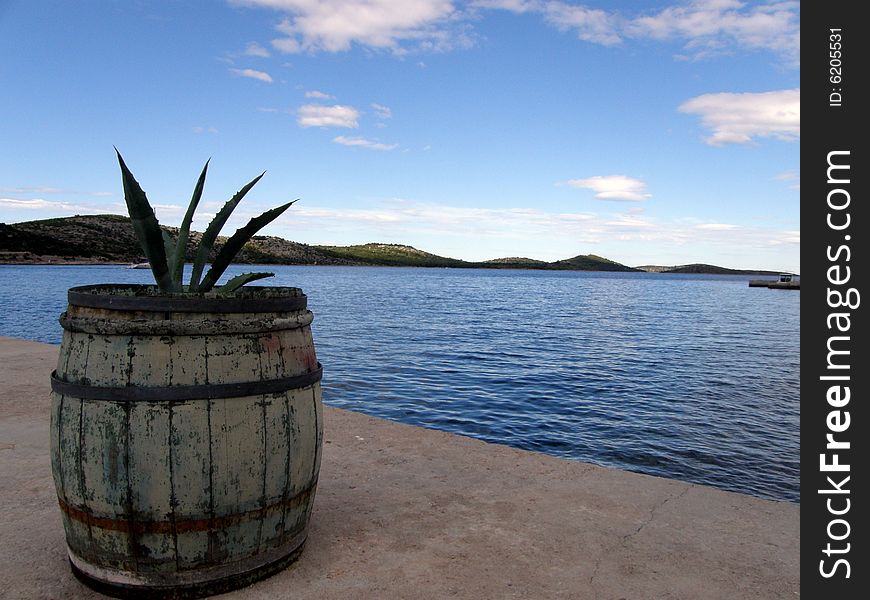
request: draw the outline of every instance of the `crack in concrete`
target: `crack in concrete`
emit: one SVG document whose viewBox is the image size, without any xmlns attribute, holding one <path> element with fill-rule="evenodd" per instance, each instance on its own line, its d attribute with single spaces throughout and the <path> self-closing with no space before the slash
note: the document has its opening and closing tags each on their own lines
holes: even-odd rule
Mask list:
<svg viewBox="0 0 870 600">
<path fill-rule="evenodd" d="M 681 498 L 687 494 L 689 490 L 693 488 L 694 484 L 689 484 L 678 493 L 669 495 L 650 509 L 649 516 L 642 522 L 638 526 L 634 531 L 624 535 L 620 538 L 620 542 L 601 554 L 595 564 L 591 575 L 588 582 L 590 587 L 594 587 L 600 568 L 606 558 L 619 548 L 625 548 L 630 540 L 637 535 L 656 518 L 657 512 L 670 502 Z"/>
<path fill-rule="evenodd" d="M 679 494 L 671 495 L 666 498 L 660 503 L 651 509 L 649 517 L 643 522 L 632 532 L 622 537 L 620 545 L 625 546 L 628 540 L 640 533 L 645 527 L 655 519 L 656 513 L 672 500 L 677 500 L 681 498 L 693 487 L 690 485 L 680 492 Z"/>
</svg>

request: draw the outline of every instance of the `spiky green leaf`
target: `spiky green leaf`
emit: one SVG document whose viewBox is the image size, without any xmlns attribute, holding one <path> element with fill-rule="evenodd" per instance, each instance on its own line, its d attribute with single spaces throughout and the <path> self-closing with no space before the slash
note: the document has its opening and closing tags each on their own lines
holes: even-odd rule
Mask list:
<svg viewBox="0 0 870 600">
<path fill-rule="evenodd" d="M 168 257 L 172 257 L 176 249 L 176 244 L 175 240 L 165 229 L 161 229 L 165 255 Z M 180 282 L 176 282 L 171 276 L 171 271 L 170 274 L 170 279 L 172 279 L 172 283 L 173 291 L 181 291 L 181 287 Z"/>
<path fill-rule="evenodd" d="M 200 278 L 209 254 L 220 231 L 238 204 L 252 187 L 265 175 L 265 171 L 247 184 L 232 197 L 217 214 L 211 222 L 202 237 L 193 265 L 190 281 L 190 291 L 207 291 L 200 288 Z"/>
<path fill-rule="evenodd" d="M 166 292 L 173 291 L 173 285 L 169 271 L 163 238 L 162 231 L 144 192 L 126 165 L 119 151 L 115 147 L 122 174 L 122 178 L 125 200 L 134 230 L 147 259 L 159 289 Z"/>
<path fill-rule="evenodd" d="M 247 225 L 237 230 L 221 249 L 199 287 L 197 291 L 204 292 L 211 289 L 241 249 L 257 232 L 284 212 L 295 202 L 295 200 L 284 205 L 267 211 L 257 217 L 251 219 Z"/>
<path fill-rule="evenodd" d="M 230 279 L 227 283 L 216 289 L 217 293 L 222 294 L 231 292 L 252 281 L 274 276 L 274 273 L 270 272 L 253 272 L 239 275 Z"/>
<path fill-rule="evenodd" d="M 170 271 L 173 282 L 179 287 L 181 287 L 184 263 L 190 228 L 194 214 L 203 192 L 208 167 L 210 158 L 205 164 L 196 184 L 193 194 L 180 228 L 175 246 L 175 251 L 170 257 Z"/>
</svg>

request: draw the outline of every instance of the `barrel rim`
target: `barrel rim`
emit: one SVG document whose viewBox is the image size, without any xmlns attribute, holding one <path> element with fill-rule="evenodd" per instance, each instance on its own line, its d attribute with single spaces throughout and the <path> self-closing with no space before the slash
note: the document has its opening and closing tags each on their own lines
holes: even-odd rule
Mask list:
<svg viewBox="0 0 870 600">
<path fill-rule="evenodd" d="M 156 285 L 131 284 L 98 284 L 72 287 L 68 291 L 68 301 L 71 306 L 124 311 L 211 313 L 235 313 L 286 312 L 304 310 L 307 306 L 307 297 L 300 288 L 277 286 L 246 286 L 230 293 L 219 295 L 215 292 L 199 293 L 169 293 L 160 291 Z"/>
<path fill-rule="evenodd" d="M 288 313 L 270 313 L 266 314 L 242 313 L 251 316 L 228 318 L 213 314 L 203 313 L 185 313 L 188 318 L 154 319 L 121 319 L 115 314 L 108 316 L 92 316 L 70 315 L 68 311 L 63 312 L 59 318 L 59 323 L 63 329 L 70 332 L 100 335 L 175 336 L 195 336 L 272 333 L 281 331 L 299 329 L 310 325 L 313 320 L 313 313 L 305 309 Z"/>
<path fill-rule="evenodd" d="M 299 559 L 304 549 L 308 535 L 308 525 L 286 545 L 268 553 L 254 554 L 243 563 L 234 565 L 237 572 L 211 579 L 195 580 L 181 582 L 171 581 L 172 576 L 179 580 L 178 572 L 169 574 L 169 581 L 155 584 L 136 578 L 128 578 L 124 572 L 112 572 L 102 569 L 95 569 L 85 561 L 68 549 L 69 563 L 74 576 L 90 588 L 105 595 L 117 598 L 136 600 L 191 600 L 221 594 L 246 587 L 256 582 L 275 575 Z M 110 580 L 106 577 L 121 575 L 121 581 Z"/>
</svg>

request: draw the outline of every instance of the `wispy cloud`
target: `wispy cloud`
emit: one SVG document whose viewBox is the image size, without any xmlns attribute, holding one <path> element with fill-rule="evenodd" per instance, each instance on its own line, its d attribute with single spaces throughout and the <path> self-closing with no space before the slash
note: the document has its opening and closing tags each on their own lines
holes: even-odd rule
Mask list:
<svg viewBox="0 0 870 600">
<path fill-rule="evenodd" d="M 306 91 L 304 95 L 307 98 L 315 99 L 330 100 L 335 99 L 335 97 L 329 94 L 316 90 L 312 90 L 310 91 Z"/>
<path fill-rule="evenodd" d="M 101 191 L 83 191 L 73 190 L 48 186 L 25 186 L 23 187 L 0 187 L 0 193 L 7 194 L 13 194 L 17 195 L 22 194 L 28 195 L 39 194 L 53 194 L 76 195 L 100 197 L 109 197 L 115 195 L 111 192 Z"/>
<path fill-rule="evenodd" d="M 542 10 L 546 22 L 564 31 L 572 30 L 580 40 L 606 45 L 615 45 L 622 41 L 618 28 L 619 18 L 614 14 L 598 9 L 594 9 L 583 6 L 555 1 L 543 3 Z"/>
<path fill-rule="evenodd" d="M 751 5 L 738 0 L 697 0 L 677 4 L 644 14 L 604 10 L 580 3 L 571 3 L 558 0 L 477 0 L 471 4 L 472 8 L 505 10 L 519 14 L 530 13 L 540 14 L 546 22 L 564 31 L 573 31 L 581 40 L 606 45 L 614 45 L 628 39 L 649 40 L 683 44 L 683 49 L 678 58 L 696 60 L 740 50 L 767 50 L 782 56 L 789 66 L 798 67 L 800 44 L 800 7 L 798 2 L 789 0 L 775 0 Z"/>
<path fill-rule="evenodd" d="M 771 179 L 779 181 L 789 182 L 789 188 L 796 190 L 800 190 L 800 173 L 795 170 L 790 170 L 778 174 Z"/>
<path fill-rule="evenodd" d="M 750 5 L 738 0 L 696 0 L 689 3 L 665 8 L 656 13 L 634 19 L 626 25 L 626 35 L 660 40 L 680 40 L 685 42 L 685 49 L 689 58 L 701 58 L 713 54 L 720 54 L 732 48 L 741 48 L 751 50 L 769 50 L 783 55 L 796 65 L 799 58 L 800 40 L 799 3 L 791 1 L 774 1 L 760 4 Z"/>
<path fill-rule="evenodd" d="M 398 144 L 387 144 L 380 142 L 370 140 L 360 137 L 337 136 L 331 140 L 335 143 L 347 146 L 360 147 L 374 150 L 387 151 L 393 150 L 398 147 Z"/>
<path fill-rule="evenodd" d="M 496 258 L 498 254 L 473 256 L 484 248 L 504 247 L 505 255 L 522 255 L 550 260 L 565 258 L 574 254 L 590 252 L 612 252 L 620 247 L 640 261 L 655 259 L 650 252 L 661 252 L 680 257 L 683 262 L 703 262 L 701 249 L 717 248 L 715 255 L 735 256 L 723 265 L 762 267 L 767 257 L 780 256 L 782 246 L 800 244 L 799 231 L 707 222 L 697 219 L 657 219 L 631 211 L 612 213 L 547 211 L 528 207 L 487 208 L 455 206 L 392 198 L 367 209 L 352 209 L 300 206 L 287 217 L 287 236 L 310 225 L 324 236 L 362 236 L 363 240 L 386 239 L 407 242 L 416 239 L 431 239 L 455 249 L 453 254 L 437 247 L 423 247 L 428 250 L 468 259 Z"/>
<path fill-rule="evenodd" d="M 739 50 L 751 51 L 764 50 L 779 54 L 791 66 L 798 66 L 800 41 L 800 5 L 794 0 L 772 0 L 758 4 L 748 4 L 738 0 L 693 0 L 646 12 L 609 10 L 566 0 L 474 0 L 462 4 L 446 0 L 229 0 L 233 3 L 271 9 L 285 15 L 276 28 L 282 36 L 272 40 L 272 47 L 283 53 L 348 51 L 354 45 L 388 50 L 400 56 L 414 50 L 441 51 L 472 46 L 475 38 L 471 27 L 482 11 L 501 10 L 537 16 L 559 30 L 573 32 L 580 40 L 612 47 L 630 38 L 682 44 L 678 58 L 698 59 Z"/>
<path fill-rule="evenodd" d="M 379 119 L 384 120 L 392 118 L 392 112 L 390 108 L 386 106 L 377 103 L 373 103 L 369 106 L 375 111 L 375 116 Z"/>
<path fill-rule="evenodd" d="M 646 192 L 646 184 L 642 180 L 622 175 L 612 175 L 608 176 L 594 176 L 589 178 L 568 180 L 564 184 L 577 188 L 594 190 L 596 198 L 603 200 L 630 201 L 643 201 L 652 196 Z"/>
<path fill-rule="evenodd" d="M 0 208 L 16 210 L 37 211 L 52 211 L 58 214 L 102 214 L 106 213 L 119 214 L 126 214 L 126 207 L 122 204 L 116 203 L 104 205 L 96 205 L 82 204 L 60 201 L 47 200 L 40 198 L 19 199 L 0 197 Z"/>
<path fill-rule="evenodd" d="M 247 68 L 243 69 L 231 68 L 230 72 L 236 76 L 254 79 L 268 83 L 273 83 L 273 78 L 266 72 Z"/>
<path fill-rule="evenodd" d="M 206 127 L 202 126 L 196 126 L 191 129 L 196 134 L 203 134 L 207 133 L 212 134 L 218 134 L 218 129 L 214 127 L 210 126 Z"/>
<path fill-rule="evenodd" d="M 46 216 L 69 216 L 73 214 L 117 214 L 126 216 L 128 212 L 125 204 L 118 202 L 97 205 L 93 204 L 81 204 L 62 201 L 47 200 L 40 198 L 18 199 L 0 197 L 0 208 L 21 211 L 38 211 L 52 214 Z M 179 205 L 152 203 L 152 206 L 159 217 L 177 217 L 183 214 L 185 208 Z"/>
<path fill-rule="evenodd" d="M 271 56 L 271 54 L 268 49 L 259 44 L 255 42 L 250 42 L 246 47 L 243 55 L 247 56 L 256 57 L 267 58 Z"/>
<path fill-rule="evenodd" d="M 522 13 L 540 10 L 542 2 L 535 0 L 473 0 L 470 4 L 473 8 L 505 10 L 516 13 Z"/>
<path fill-rule="evenodd" d="M 310 104 L 301 106 L 298 110 L 297 115 L 297 123 L 302 127 L 325 127 L 358 128 L 359 111 L 350 106 L 338 105 L 329 106 Z"/>
<path fill-rule="evenodd" d="M 680 112 L 699 115 L 704 126 L 712 130 L 713 134 L 706 139 L 707 144 L 720 145 L 728 143 L 747 143 L 756 137 L 771 137 L 786 141 L 797 141 L 800 135 L 800 89 L 786 90 L 758 93 L 721 93 L 707 94 L 690 99 L 679 107 Z"/>
<path fill-rule="evenodd" d="M 739 228 L 737 225 L 720 223 L 705 223 L 696 225 L 696 228 L 704 230 L 715 231 L 731 231 Z"/>
</svg>

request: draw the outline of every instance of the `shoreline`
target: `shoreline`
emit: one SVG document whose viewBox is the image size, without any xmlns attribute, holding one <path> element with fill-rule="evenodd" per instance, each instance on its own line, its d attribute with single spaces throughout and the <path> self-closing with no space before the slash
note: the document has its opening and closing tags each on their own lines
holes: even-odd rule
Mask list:
<svg viewBox="0 0 870 600">
<path fill-rule="evenodd" d="M 557 268 L 510 266 L 486 266 L 473 264 L 468 266 L 414 265 L 368 264 L 361 263 L 353 264 L 282 263 L 233 263 L 233 265 L 241 265 L 266 268 L 273 267 L 372 267 L 395 268 L 450 269 L 504 271 L 584 272 L 591 273 L 648 273 L 652 275 L 703 275 L 748 277 L 752 276 L 765 277 L 778 277 L 777 273 L 760 271 L 727 273 L 713 272 L 690 272 L 648 271 L 639 269 L 627 270 L 598 270 Z M 0 259 L 0 266 L 117 266 L 126 267 L 134 263 L 130 262 L 98 261 L 83 259 L 75 259 L 51 261 L 10 261 Z M 794 276 L 799 277 L 799 273 Z"/>
</svg>

